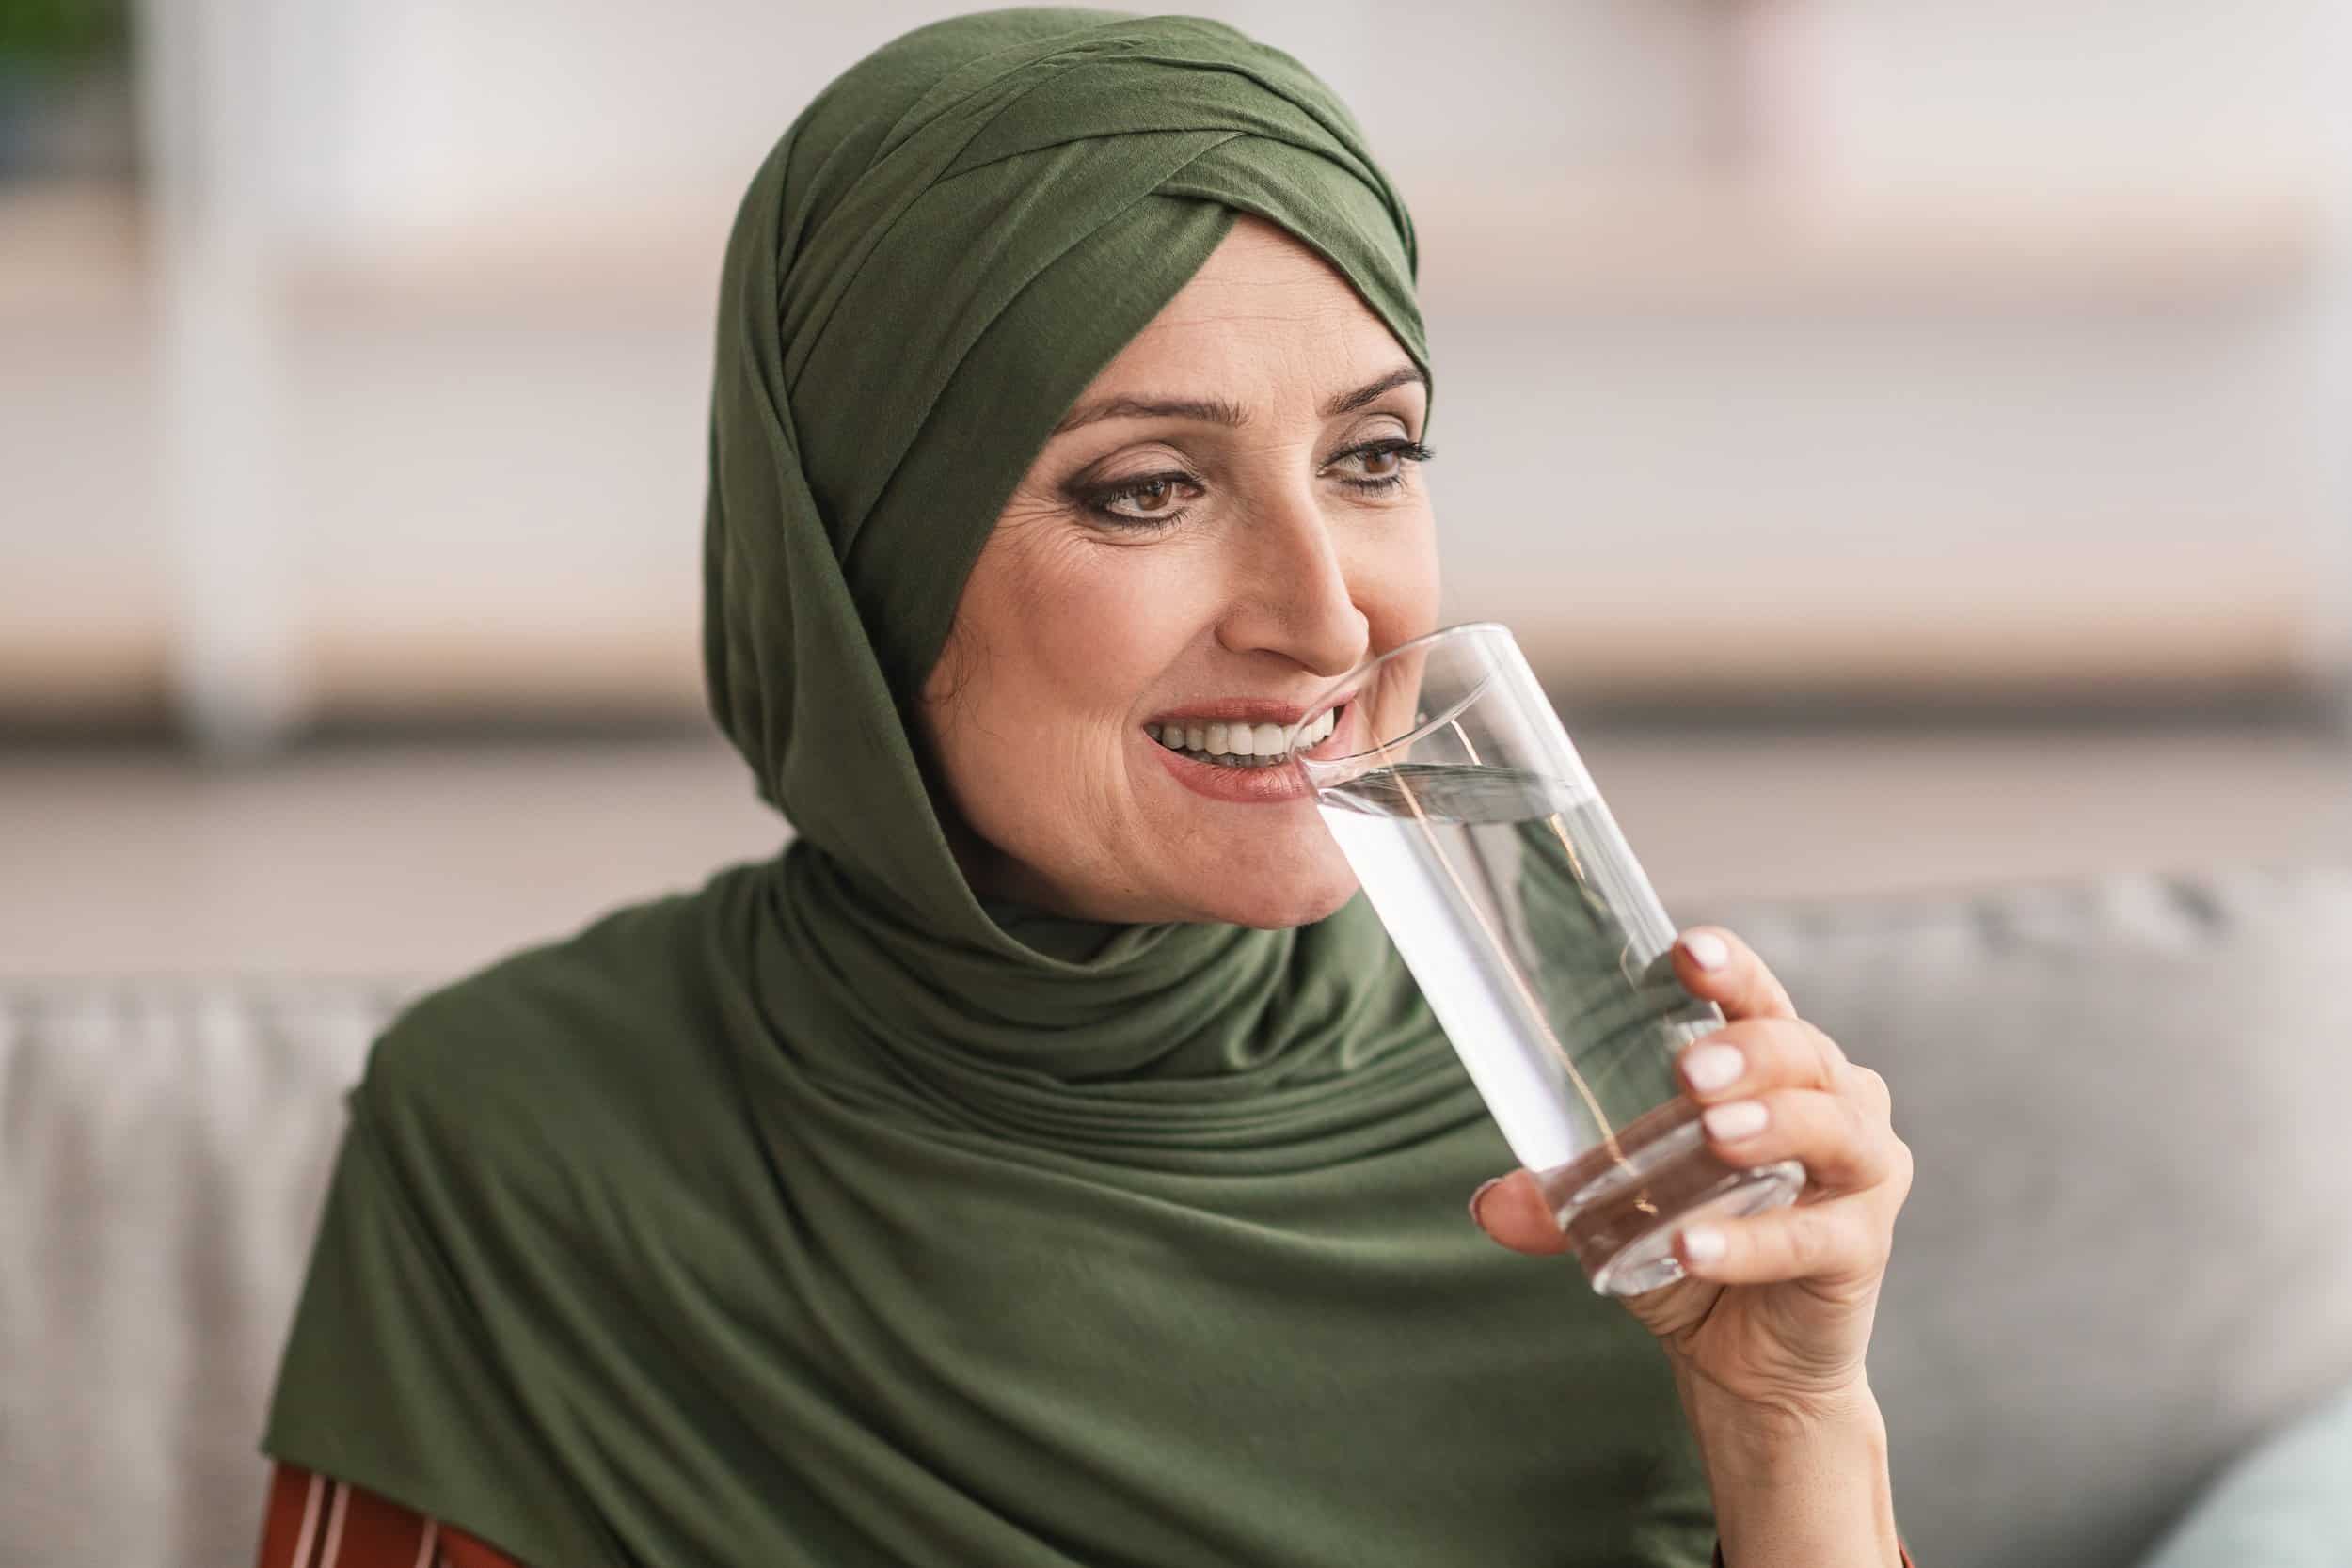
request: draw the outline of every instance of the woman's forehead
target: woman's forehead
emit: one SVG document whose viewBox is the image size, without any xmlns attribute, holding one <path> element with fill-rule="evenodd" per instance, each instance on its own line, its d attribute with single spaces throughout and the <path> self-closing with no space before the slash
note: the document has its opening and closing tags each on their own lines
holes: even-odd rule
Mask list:
<svg viewBox="0 0 2352 1568">
<path fill-rule="evenodd" d="M 1341 272 L 1317 251 L 1279 227 L 1247 214 L 1237 217 L 1229 232 L 1146 329 L 1207 320 L 1229 321 L 1239 309 L 1285 308 L 1309 315 L 1350 314 L 1386 334 L 1377 318 Z"/>
<path fill-rule="evenodd" d="M 1245 216 L 1167 306 L 1116 355 L 1088 388 L 1084 398 L 1232 390 L 1235 382 L 1358 382 L 1388 370 L 1406 356 L 1389 329 L 1339 271 L 1316 252 L 1271 224 Z"/>
</svg>

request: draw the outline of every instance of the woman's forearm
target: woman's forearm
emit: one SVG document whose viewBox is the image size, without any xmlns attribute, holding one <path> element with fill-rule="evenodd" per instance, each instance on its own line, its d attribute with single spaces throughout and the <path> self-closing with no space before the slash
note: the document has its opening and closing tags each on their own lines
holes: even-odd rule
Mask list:
<svg viewBox="0 0 2352 1568">
<path fill-rule="evenodd" d="M 1739 1407 L 1678 1374 L 1682 1396 L 1706 1467 L 1726 1568 L 1899 1568 L 1902 1559 L 1893 1511 L 1884 1421 L 1867 1386 L 1826 1408 L 1801 1413 Z"/>
</svg>

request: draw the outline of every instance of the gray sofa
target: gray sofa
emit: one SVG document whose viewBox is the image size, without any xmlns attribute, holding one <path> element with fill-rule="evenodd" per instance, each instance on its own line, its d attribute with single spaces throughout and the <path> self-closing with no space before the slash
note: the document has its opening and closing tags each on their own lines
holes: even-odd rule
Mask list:
<svg viewBox="0 0 2352 1568">
<path fill-rule="evenodd" d="M 2352 1378 L 2352 1161 L 2344 1157 L 2352 1076 L 2343 990 L 2352 973 L 2352 872 L 2249 871 L 1833 905 L 1677 911 L 1734 922 L 1777 964 L 1805 1011 L 1890 1078 L 1918 1167 L 1873 1352 L 1874 1378 L 1893 1429 L 1899 1511 L 1927 1568 L 2132 1563 L 2228 1458 Z M 250 1560 L 262 1472 L 253 1439 L 342 1117 L 338 1095 L 404 988 L 390 983 L 120 984 L 15 981 L 0 991 L 0 1564 L 215 1564 Z"/>
</svg>

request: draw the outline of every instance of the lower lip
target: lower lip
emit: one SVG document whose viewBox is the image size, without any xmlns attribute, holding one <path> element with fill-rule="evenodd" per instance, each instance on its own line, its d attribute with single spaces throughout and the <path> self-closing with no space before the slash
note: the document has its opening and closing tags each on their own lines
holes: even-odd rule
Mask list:
<svg viewBox="0 0 2352 1568">
<path fill-rule="evenodd" d="M 1140 736 L 1141 742 L 1151 748 L 1177 783 L 1203 797 L 1231 803 L 1258 804 L 1287 802 L 1313 794 L 1302 769 L 1295 762 L 1248 768 L 1224 767 L 1189 758 L 1162 745 L 1148 736 Z M 1298 754 L 1317 760 L 1347 754 L 1347 737 L 1353 714 L 1352 705 L 1343 710 L 1332 735 Z"/>
</svg>

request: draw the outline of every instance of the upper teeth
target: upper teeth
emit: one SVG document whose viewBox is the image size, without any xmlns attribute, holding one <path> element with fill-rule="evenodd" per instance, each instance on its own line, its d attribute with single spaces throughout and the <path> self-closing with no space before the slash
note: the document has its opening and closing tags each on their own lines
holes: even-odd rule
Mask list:
<svg viewBox="0 0 2352 1568">
<path fill-rule="evenodd" d="M 1284 727 L 1271 722 L 1190 722 L 1146 725 L 1146 733 L 1165 746 L 1219 755 L 1279 757 L 1290 751 L 1290 737 Z M 1310 746 L 1328 736 L 1335 726 L 1337 708 L 1327 710 L 1299 727 L 1298 744 Z"/>
</svg>

